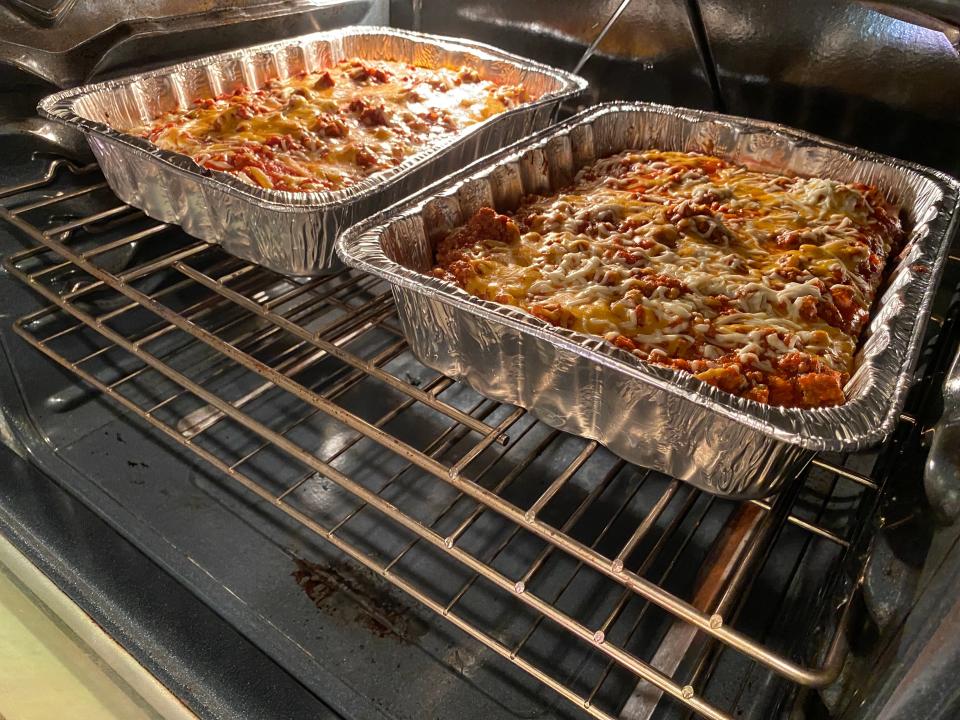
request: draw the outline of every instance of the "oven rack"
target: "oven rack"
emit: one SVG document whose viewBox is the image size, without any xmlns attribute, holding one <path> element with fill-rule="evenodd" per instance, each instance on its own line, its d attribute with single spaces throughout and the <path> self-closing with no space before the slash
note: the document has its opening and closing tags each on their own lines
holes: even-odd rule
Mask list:
<svg viewBox="0 0 960 720">
<path fill-rule="evenodd" d="M 809 470 L 775 499 L 740 503 L 716 499 L 675 480 L 619 461 L 594 442 L 573 438 L 543 426 L 521 409 L 492 402 L 416 363 L 396 325 L 388 286 L 348 269 L 310 281 L 294 281 L 232 257 L 116 200 L 96 169 L 54 159 L 36 182 L 0 190 L 0 215 L 35 245 L 4 260 L 5 268 L 51 303 L 14 324 L 26 341 L 136 416 L 202 458 L 266 503 L 290 517 L 596 718 L 648 717 L 661 696 L 668 696 L 703 717 L 730 720 L 733 716 L 709 697 L 710 669 L 722 653 L 736 653 L 758 670 L 769 670 L 800 686 L 821 687 L 836 678 L 846 653 L 845 631 L 864 558 L 856 551 L 876 511 L 878 484 L 870 476 L 874 455 L 814 459 Z M 754 634 L 738 627 L 739 615 L 773 551 L 787 537 L 799 547 L 778 597 L 785 599 L 810 556 L 829 556 L 828 617 L 809 612 L 803 628 L 778 629 L 774 620 Z M 826 628 L 833 634 L 822 657 L 809 657 L 808 636 Z M 690 561 L 701 565 L 692 584 L 675 588 L 672 578 Z M 595 601 L 574 606 L 565 601 L 571 587 Z M 482 607 L 510 608 L 486 618 Z M 552 460 L 549 476 L 541 468 L 544 457 Z"/>
</svg>

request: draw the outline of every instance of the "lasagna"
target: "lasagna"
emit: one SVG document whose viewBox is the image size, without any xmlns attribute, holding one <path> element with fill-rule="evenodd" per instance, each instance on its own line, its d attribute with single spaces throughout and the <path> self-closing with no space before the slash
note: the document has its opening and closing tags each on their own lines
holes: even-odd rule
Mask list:
<svg viewBox="0 0 960 720">
<path fill-rule="evenodd" d="M 857 345 L 889 256 L 895 252 L 902 235 L 898 213 L 874 187 L 819 178 L 791 177 L 755 170 L 704 154 L 653 150 L 621 152 L 580 171 L 570 186 L 552 195 L 527 197 L 514 213 L 500 214 L 486 206 L 463 225 L 435 241 L 435 275 L 482 299 L 518 307 L 550 324 L 601 337 L 646 362 L 675 368 L 735 395 L 771 405 L 812 408 L 842 404 Z"/>
<path fill-rule="evenodd" d="M 430 145 L 525 101 L 523 87 L 502 85 L 481 78 L 477 71 L 469 68 L 427 68 L 393 61 L 348 59 L 319 72 L 299 74 L 284 80 L 272 79 L 257 89 L 241 87 L 228 94 L 196 100 L 192 107 L 166 113 L 146 126 L 131 130 L 163 149 L 187 155 L 204 168 L 231 173 L 245 182 L 264 188 L 297 192 L 329 191 L 346 188 L 369 176 L 395 166 Z"/>
</svg>

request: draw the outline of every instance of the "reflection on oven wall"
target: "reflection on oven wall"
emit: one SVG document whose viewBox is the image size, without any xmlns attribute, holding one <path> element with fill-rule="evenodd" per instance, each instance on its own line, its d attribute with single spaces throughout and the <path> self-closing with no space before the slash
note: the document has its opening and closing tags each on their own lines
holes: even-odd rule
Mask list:
<svg viewBox="0 0 960 720">
<path fill-rule="evenodd" d="M 960 92 L 960 57 L 953 43 L 960 35 L 953 25 L 898 7 L 847 1 L 809 0 L 802 2 L 755 0 L 631 0 L 624 5 L 617 0 L 531 0 L 525 3 L 514 0 L 391 0 L 390 15 L 393 26 L 468 37 L 572 70 L 595 44 L 580 72 L 592 83 L 584 103 L 616 99 L 643 100 L 710 109 L 780 122 L 837 139 L 960 174 Z"/>
<path fill-rule="evenodd" d="M 338 0 L 321 4 L 310 0 L 225 0 L 157 0 L 147 5 L 114 0 L 101 0 L 97 2 L 19 3 L 0 0 L 0 127 L 11 122 L 35 121 L 37 100 L 55 90 L 122 75 L 225 50 L 348 25 L 389 25 L 388 0 Z M 47 6 L 59 12 L 40 13 L 38 9 Z"/>
<path fill-rule="evenodd" d="M 115 0 L 92 2 L 17 3 L 0 0 L 0 139 L 18 132 L 28 132 L 50 145 L 51 150 L 85 163 L 91 159 L 87 143 L 78 133 L 37 117 L 36 106 L 41 98 L 59 89 L 136 72 L 202 55 L 348 25 L 388 25 L 388 0 L 339 0 L 323 3 L 307 0 L 208 0 L 202 4 L 193 0 L 158 0 L 148 5 Z M 52 12 L 39 13 L 45 7 Z"/>
<path fill-rule="evenodd" d="M 152 42 L 149 33 L 112 47 L 97 64 L 92 73 L 91 80 L 129 74 L 131 67 L 148 63 L 153 66 L 159 66 L 217 52 L 350 25 L 388 25 L 387 0 L 338 0 L 332 3 L 291 2 L 286 10 L 272 15 L 267 11 L 272 3 L 267 3 L 262 17 L 257 17 L 255 10 L 244 11 L 234 5 L 228 15 L 229 21 L 216 26 L 216 32 L 210 33 L 211 27 L 183 27 L 168 35 L 163 43 Z"/>
<path fill-rule="evenodd" d="M 860 146 L 934 166 L 956 174 L 960 171 L 960 93 L 960 57 L 951 41 L 957 39 L 955 26 L 890 6 L 881 11 L 879 5 L 821 0 L 770 2 L 763 0 L 697 0 L 726 112 L 777 121 Z"/>
<path fill-rule="evenodd" d="M 466 37 L 491 44 L 564 69 L 576 71 L 590 81 L 590 90 L 580 103 L 584 105 L 615 99 L 640 99 L 709 109 L 715 105 L 704 61 L 697 42 L 695 27 L 686 0 L 632 0 L 625 4 L 618 0 L 468 0 L 459 3 L 445 0 L 391 0 L 391 25 L 426 32 Z M 589 57 L 582 67 L 577 66 L 589 51 Z"/>
</svg>

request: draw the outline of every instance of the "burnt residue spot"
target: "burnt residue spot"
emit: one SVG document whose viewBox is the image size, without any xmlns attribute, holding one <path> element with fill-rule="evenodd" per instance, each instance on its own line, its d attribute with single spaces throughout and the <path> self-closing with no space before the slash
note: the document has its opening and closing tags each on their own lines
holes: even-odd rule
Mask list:
<svg viewBox="0 0 960 720">
<path fill-rule="evenodd" d="M 410 642 L 423 635 L 426 629 L 422 622 L 410 614 L 410 610 L 388 596 L 385 588 L 380 585 L 370 572 L 343 562 L 336 562 L 323 565 L 295 558 L 296 569 L 290 574 L 317 607 L 329 615 L 364 628 L 376 636 Z"/>
</svg>

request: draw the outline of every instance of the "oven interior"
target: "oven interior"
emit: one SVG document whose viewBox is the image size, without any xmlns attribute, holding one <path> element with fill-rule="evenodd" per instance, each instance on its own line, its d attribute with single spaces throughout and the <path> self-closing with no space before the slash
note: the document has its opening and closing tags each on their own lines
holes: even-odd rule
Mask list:
<svg viewBox="0 0 960 720">
<path fill-rule="evenodd" d="M 33 55 L 3 45 L 3 95 L 19 98 L 2 113 L 3 166 L 0 172 L 0 244 L 3 252 L 0 395 L 1 528 L 201 717 L 388 717 L 807 718 L 952 717 L 955 691 L 945 681 L 959 651 L 949 643 L 956 602 L 955 464 L 924 472 L 935 424 L 950 403 L 942 388 L 958 343 L 960 258 L 954 251 L 938 293 L 914 387 L 900 425 L 884 445 L 868 453 L 819 457 L 780 494 L 754 503 L 720 500 L 663 475 L 623 463 L 595 443 L 559 433 L 516 408 L 497 404 L 417 363 L 397 327 L 387 286 L 349 269 L 309 281 L 294 281 L 234 258 L 124 205 L 112 194 L 79 139 L 33 118 L 26 110 L 51 83 L 72 84 L 284 35 L 364 22 L 470 37 L 584 74 L 592 84 L 588 102 L 617 98 L 654 100 L 772 119 L 956 172 L 956 52 L 949 20 L 910 7 L 814 2 L 815 27 L 796 9 L 775 11 L 764 3 L 676 2 L 526 3 L 413 1 L 251 4 L 229 21 L 218 3 L 158 3 L 157 18 L 98 17 L 57 36 L 72 8 L 59 19 L 25 12 L 21 0 L 0 5 L 0 21 L 32 28 Z"/>
</svg>

